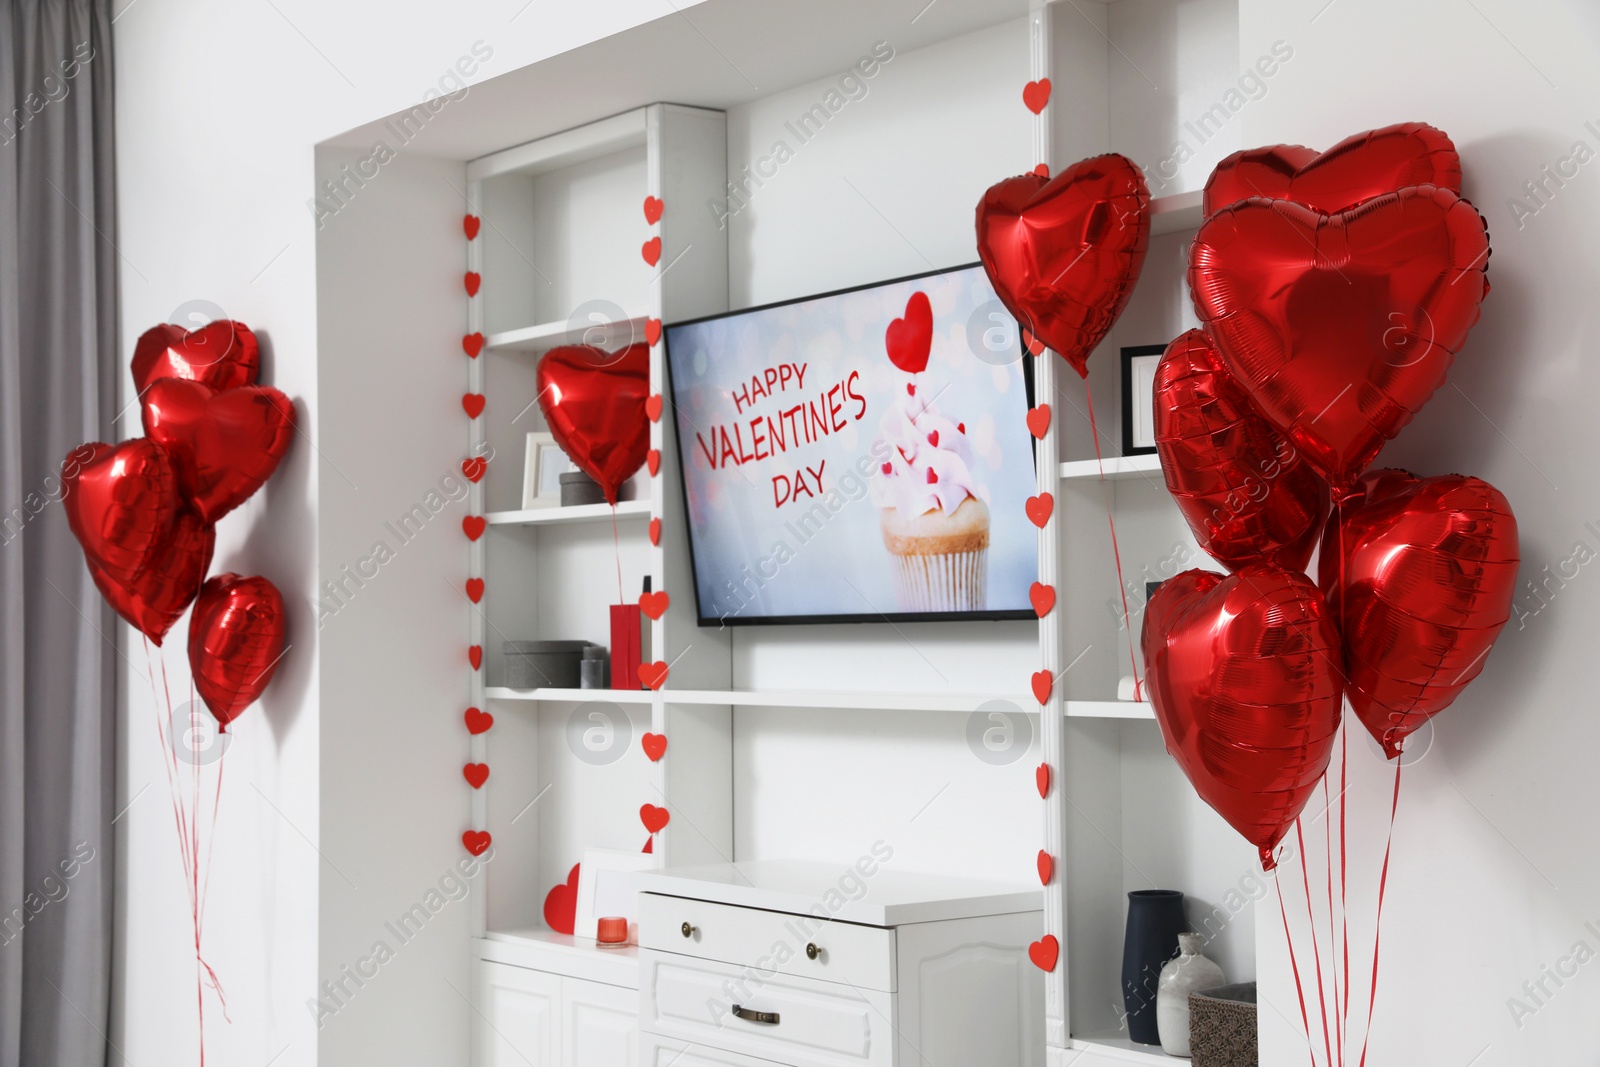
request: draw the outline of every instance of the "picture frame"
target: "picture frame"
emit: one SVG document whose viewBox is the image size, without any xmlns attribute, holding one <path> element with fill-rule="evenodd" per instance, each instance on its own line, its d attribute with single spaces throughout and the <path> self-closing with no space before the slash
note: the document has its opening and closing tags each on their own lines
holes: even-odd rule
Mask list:
<svg viewBox="0 0 1600 1067">
<path fill-rule="evenodd" d="M 598 918 L 617 915 L 626 918 L 630 928 L 630 942 L 634 940 L 633 931 L 638 919 L 637 891 L 635 875 L 655 868 L 655 858 L 652 854 L 604 849 L 585 849 L 581 860 L 574 921 L 574 936 L 596 939 Z"/>
<path fill-rule="evenodd" d="M 570 461 L 549 432 L 530 432 L 526 435 L 524 476 L 522 492 L 522 509 L 529 509 L 560 506 L 559 475 L 571 469 Z"/>
<path fill-rule="evenodd" d="M 1121 348 L 1121 392 L 1122 456 L 1148 455 L 1156 452 L 1153 406 L 1155 372 L 1166 345 L 1144 345 Z"/>
</svg>

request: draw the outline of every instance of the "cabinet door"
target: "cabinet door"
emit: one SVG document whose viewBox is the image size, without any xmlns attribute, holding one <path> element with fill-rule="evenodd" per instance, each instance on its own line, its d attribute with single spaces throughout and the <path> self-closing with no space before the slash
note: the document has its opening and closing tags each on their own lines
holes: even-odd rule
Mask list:
<svg viewBox="0 0 1600 1067">
<path fill-rule="evenodd" d="M 478 961 L 473 1029 L 473 1065 L 482 1067 L 560 1067 L 560 1043 L 559 1008 L 562 997 L 562 978 L 516 966 Z"/>
<path fill-rule="evenodd" d="M 638 1062 L 638 1031 L 639 993 L 635 990 L 565 977 L 562 981 L 561 1045 L 564 1053 L 563 1067 L 634 1067 Z"/>
</svg>

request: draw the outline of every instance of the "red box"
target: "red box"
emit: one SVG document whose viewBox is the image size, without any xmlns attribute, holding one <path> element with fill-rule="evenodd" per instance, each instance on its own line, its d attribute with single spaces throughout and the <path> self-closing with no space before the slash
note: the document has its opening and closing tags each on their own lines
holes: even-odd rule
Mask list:
<svg viewBox="0 0 1600 1067">
<path fill-rule="evenodd" d="M 637 604 L 623 604 L 610 606 L 611 664 L 611 687 L 620 690 L 636 690 L 641 688 L 638 670 L 641 660 L 641 610 Z"/>
</svg>

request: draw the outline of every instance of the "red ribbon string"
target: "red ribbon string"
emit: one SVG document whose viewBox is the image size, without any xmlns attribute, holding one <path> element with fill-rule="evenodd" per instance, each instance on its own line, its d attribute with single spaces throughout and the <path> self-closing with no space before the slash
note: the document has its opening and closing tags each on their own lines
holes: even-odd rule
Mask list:
<svg viewBox="0 0 1600 1067">
<path fill-rule="evenodd" d="M 1369 993 L 1369 1011 L 1365 1029 L 1360 1066 L 1365 1066 L 1378 981 L 1378 964 L 1381 939 L 1381 919 L 1386 889 L 1390 857 L 1400 789 L 1402 764 L 1398 755 L 1395 760 L 1395 778 L 1388 837 L 1386 844 L 1377 902 L 1377 915 L 1375 927 L 1373 957 L 1371 989 Z"/>
<path fill-rule="evenodd" d="M 1277 887 L 1286 945 L 1287 945 L 1304 1029 L 1306 1034 L 1308 1054 L 1313 1067 L 1317 1067 L 1310 1035 L 1308 1016 L 1303 985 L 1284 904 L 1281 877 L 1274 880 Z"/>
<path fill-rule="evenodd" d="M 1332 817 L 1332 802 L 1328 795 L 1327 773 L 1322 777 L 1322 788 L 1324 799 L 1325 859 L 1327 874 L 1327 894 L 1331 960 L 1338 944 L 1334 923 L 1332 850 L 1331 846 L 1332 838 L 1330 821 Z M 1336 1023 L 1341 1016 L 1341 1005 L 1338 969 L 1333 969 L 1332 979 L 1334 1006 L 1333 1018 Z M 1334 1031 L 1335 1045 L 1338 1055 L 1337 1062 L 1342 1065 L 1344 1061 L 1342 1031 L 1336 1027 Z"/>
<path fill-rule="evenodd" d="M 1311 896 L 1301 820 L 1297 818 L 1295 823 L 1299 855 L 1306 898 L 1308 918 L 1308 929 L 1313 944 L 1317 981 L 1321 1025 L 1324 1032 L 1325 1055 L 1329 1064 L 1333 1064 L 1331 1043 L 1329 1039 L 1324 977 L 1320 960 L 1320 944 L 1317 936 L 1311 901 Z"/>
<path fill-rule="evenodd" d="M 1114 557 L 1119 593 L 1121 598 L 1124 626 L 1127 632 L 1130 661 L 1134 679 L 1134 701 L 1143 700 L 1142 686 L 1135 654 L 1131 622 L 1116 530 L 1110 497 L 1108 492 L 1105 497 L 1106 510 Z M 1086 381 L 1086 397 L 1100 480 L 1104 489 L 1106 480 L 1104 466 L 1098 439 L 1098 433 L 1092 399 L 1092 390 Z"/>
<path fill-rule="evenodd" d="M 1340 799 L 1340 908 L 1342 923 L 1343 986 L 1345 991 L 1340 1030 L 1341 1049 L 1348 1040 L 1348 1019 L 1351 1000 L 1349 970 L 1349 943 L 1347 897 L 1347 872 L 1346 799 L 1348 787 L 1348 731 L 1341 727 L 1341 782 Z"/>
<path fill-rule="evenodd" d="M 616 563 L 619 597 L 619 606 L 626 603 L 623 587 L 620 551 L 620 540 L 619 536 L 616 504 L 612 503 L 611 507 L 613 524 L 614 552 Z"/>
</svg>

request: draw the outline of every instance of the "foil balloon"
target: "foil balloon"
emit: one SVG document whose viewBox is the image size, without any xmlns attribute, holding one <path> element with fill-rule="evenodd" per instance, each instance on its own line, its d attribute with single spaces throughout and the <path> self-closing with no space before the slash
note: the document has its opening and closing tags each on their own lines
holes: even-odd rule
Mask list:
<svg viewBox="0 0 1600 1067">
<path fill-rule="evenodd" d="M 1495 641 L 1510 616 L 1519 564 L 1518 529 L 1507 499 L 1481 479 L 1456 475 L 1420 479 L 1404 471 L 1378 470 L 1365 475 L 1328 523 L 1319 562 L 1319 580 L 1344 636 L 1347 694 L 1354 712 L 1391 759 L 1401 753 L 1407 736 L 1450 704 L 1480 672 Z"/>
<path fill-rule="evenodd" d="M 253 386 L 217 391 L 199 382 L 180 379 L 160 379 L 152 382 L 142 397 L 142 419 L 147 436 L 165 447 L 172 457 L 181 492 L 205 521 L 213 523 L 250 497 L 272 475 L 292 441 L 296 418 L 292 402 L 282 393 L 270 387 Z"/>
<path fill-rule="evenodd" d="M 1339 639 L 1321 593 L 1304 575 L 1257 563 L 1228 576 L 1197 570 L 1186 571 L 1160 584 L 1147 607 L 1141 642 L 1150 697 L 1167 747 L 1201 797 L 1258 849 L 1264 867 L 1275 866 L 1272 852 L 1302 810 L 1329 762 L 1342 708 Z"/>
<path fill-rule="evenodd" d="M 1485 224 L 1472 205 L 1446 189 L 1418 185 L 1369 200 L 1357 208 L 1329 215 L 1290 202 L 1251 198 L 1220 210 L 1203 224 L 1190 250 L 1188 279 L 1196 311 L 1234 379 L 1247 391 L 1253 404 L 1339 491 L 1348 487 L 1437 390 L 1479 313 L 1479 305 L 1488 290 L 1484 269 L 1490 249 Z"/>
<path fill-rule="evenodd" d="M 189 627 L 188 652 L 195 687 L 224 732 L 232 720 L 259 697 L 270 682 L 285 651 L 286 617 L 282 595 L 267 578 L 224 573 L 208 579 L 200 591 Z"/>
<path fill-rule="evenodd" d="M 259 368 L 259 345 L 254 333 L 244 323 L 218 319 L 192 332 L 172 324 L 161 324 L 146 331 L 137 341 L 131 365 L 136 390 L 142 395 L 154 380 L 174 378 L 200 382 L 218 391 L 255 384 Z"/>
<path fill-rule="evenodd" d="M 1291 570 L 1303 570 L 1322 533 L 1330 499 L 1326 482 L 1274 427 L 1254 411 L 1244 390 L 1233 380 L 1204 332 L 1191 329 L 1169 344 L 1155 372 L 1153 407 L 1155 438 L 1166 484 L 1201 548 L 1231 571 L 1253 562 L 1266 562 Z"/>
<path fill-rule="evenodd" d="M 1121 314 L 1139 277 L 1149 240 L 1149 193 L 1140 167 L 1122 155 L 1110 154 L 1079 161 L 1050 179 L 1031 173 L 1001 181 L 987 190 L 976 209 L 978 255 L 1000 300 L 1024 328 L 1066 359 L 1084 377 L 1087 359 Z"/>
<path fill-rule="evenodd" d="M 1202 211 L 1208 217 L 1227 205 L 1255 196 L 1292 201 L 1326 214 L 1338 213 L 1374 197 L 1414 185 L 1434 185 L 1460 194 L 1462 178 L 1459 157 L 1446 133 L 1423 123 L 1406 123 L 1356 134 L 1322 153 L 1300 146 L 1278 145 L 1235 152 L 1216 166 L 1205 187 Z"/>
<path fill-rule="evenodd" d="M 178 511 L 165 542 L 141 570 L 130 578 L 120 581 L 113 579 L 93 563 L 88 566 L 95 585 L 117 613 L 159 647 L 167 633 L 197 595 L 212 560 L 215 540 L 214 527 L 185 506 Z"/>
<path fill-rule="evenodd" d="M 554 438 L 570 459 L 600 485 L 608 502 L 616 504 L 621 485 L 643 465 L 649 446 L 649 422 L 644 408 L 649 391 L 649 346 L 638 342 L 612 354 L 592 345 L 559 346 L 545 353 L 538 366 L 539 405 Z"/>
</svg>

